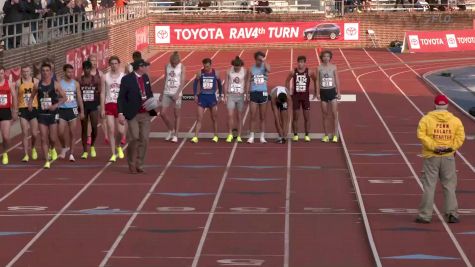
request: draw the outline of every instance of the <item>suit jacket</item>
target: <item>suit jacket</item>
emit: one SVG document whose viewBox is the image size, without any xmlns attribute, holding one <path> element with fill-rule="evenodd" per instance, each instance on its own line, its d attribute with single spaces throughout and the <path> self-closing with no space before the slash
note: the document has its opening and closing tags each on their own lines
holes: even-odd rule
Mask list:
<svg viewBox="0 0 475 267">
<path fill-rule="evenodd" d="M 129 120 L 133 119 L 139 111 L 142 105 L 142 100 L 141 93 L 136 74 L 133 72 L 124 76 L 121 81 L 120 89 L 118 99 L 118 112 L 123 114 L 126 119 Z M 148 75 L 144 74 L 143 76 L 145 88 L 147 99 L 153 97 L 153 93 L 151 88 L 151 84 Z M 157 116 L 156 110 L 152 110 L 148 112 L 152 116 Z"/>
</svg>

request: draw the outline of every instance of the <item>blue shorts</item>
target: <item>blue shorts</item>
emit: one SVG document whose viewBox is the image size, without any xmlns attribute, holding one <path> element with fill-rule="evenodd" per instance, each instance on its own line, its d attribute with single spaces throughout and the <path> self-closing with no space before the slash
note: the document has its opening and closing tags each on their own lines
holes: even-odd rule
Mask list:
<svg viewBox="0 0 475 267">
<path fill-rule="evenodd" d="M 217 99 L 215 94 L 200 94 L 198 97 L 198 105 L 203 108 L 212 108 L 217 105 Z"/>
</svg>

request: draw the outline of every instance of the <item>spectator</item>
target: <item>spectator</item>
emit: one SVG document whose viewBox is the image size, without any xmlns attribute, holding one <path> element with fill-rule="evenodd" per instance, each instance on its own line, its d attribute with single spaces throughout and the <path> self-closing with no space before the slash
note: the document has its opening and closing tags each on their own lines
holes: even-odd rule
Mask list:
<svg viewBox="0 0 475 267">
<path fill-rule="evenodd" d="M 42 7 L 40 1 L 36 0 L 26 0 L 26 7 L 25 20 L 30 21 L 29 23 L 25 23 L 25 30 L 26 30 L 32 33 L 29 37 L 29 41 L 28 44 L 32 44 L 36 43 L 36 39 L 38 38 L 37 28 L 38 30 L 37 22 L 33 20 L 37 20 L 39 19 L 44 15 L 45 11 Z"/>
<path fill-rule="evenodd" d="M 4 24 L 20 22 L 24 20 L 26 9 L 26 2 L 23 0 L 7 0 L 3 7 L 4 17 L 3 22 Z M 19 24 L 8 25 L 3 28 L 4 35 L 12 36 L 6 40 L 5 48 L 8 49 L 19 47 L 21 39 L 22 27 L 23 27 L 21 23 L 17 23 Z"/>
</svg>

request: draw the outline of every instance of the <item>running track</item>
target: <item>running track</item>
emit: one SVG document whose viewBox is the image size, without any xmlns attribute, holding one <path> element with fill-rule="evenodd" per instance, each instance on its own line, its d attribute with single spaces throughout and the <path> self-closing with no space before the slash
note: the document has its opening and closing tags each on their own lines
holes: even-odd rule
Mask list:
<svg viewBox="0 0 475 267">
<path fill-rule="evenodd" d="M 146 166 L 147 173 L 142 175 L 128 175 L 125 160 L 114 164 L 108 164 L 109 150 L 102 142 L 103 136 L 98 137 L 98 159 L 71 163 L 64 161 L 55 162 L 51 170 L 41 170 L 42 162 L 19 164 L 22 152 L 17 144 L 10 154 L 12 165 L 0 168 L 0 266 L 162 266 L 170 267 L 193 266 L 345 266 L 471 266 L 475 261 L 475 203 L 473 195 L 475 191 L 475 142 L 467 140 L 457 160 L 459 180 L 459 199 L 463 222 L 457 225 L 447 225 L 436 214 L 431 225 L 418 225 L 412 222 L 423 190 L 418 182 L 422 161 L 415 130 L 421 114 L 431 110 L 434 91 L 418 77 L 428 71 L 475 63 L 475 53 L 425 54 L 394 55 L 382 50 L 350 50 L 333 50 L 335 62 L 339 68 L 343 94 L 357 94 L 357 102 L 345 102 L 340 105 L 340 120 L 343 142 L 338 144 L 323 144 L 317 140 L 311 143 L 265 144 L 227 144 L 222 139 L 218 145 L 202 138 L 196 146 L 185 140 L 175 144 L 151 138 Z M 299 55 L 306 55 L 312 68 L 318 65 L 315 49 L 267 50 L 271 67 L 270 86 L 281 85 Z M 248 66 L 255 50 L 206 52 L 198 51 L 181 52 L 187 67 L 187 82 L 200 69 L 202 57 L 214 58 L 214 67 L 224 74 L 233 56 L 241 54 Z M 151 74 L 155 93 L 163 86 L 162 69 L 171 53 L 162 52 L 151 58 Z M 187 101 L 182 112 L 182 132 L 192 131 L 195 120 L 195 107 Z M 312 132 L 322 133 L 319 104 L 312 102 Z M 452 109 L 464 122 L 467 134 L 475 134 L 475 124 L 457 110 Z M 221 103 L 220 132 L 225 132 L 225 108 Z M 156 118 L 151 131 L 164 131 L 164 125 Z M 269 108 L 267 132 L 274 132 L 273 119 Z M 442 192 L 437 192 L 437 207 L 442 211 Z M 211 132 L 211 125 L 207 119 L 201 132 Z M 190 81 L 185 92 L 192 93 Z M 246 108 L 246 128 L 250 119 Z"/>
</svg>

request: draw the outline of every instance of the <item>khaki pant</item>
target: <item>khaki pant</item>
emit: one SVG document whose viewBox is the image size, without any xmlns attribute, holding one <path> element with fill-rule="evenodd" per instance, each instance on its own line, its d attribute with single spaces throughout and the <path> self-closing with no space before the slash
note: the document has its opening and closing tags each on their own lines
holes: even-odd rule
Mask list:
<svg viewBox="0 0 475 267">
<path fill-rule="evenodd" d="M 149 137 L 151 116 L 147 113 L 139 113 L 132 119 L 128 121 L 128 125 L 127 142 L 128 140 L 127 157 L 129 167 L 134 168 L 142 168 L 143 166 L 148 144 Z"/>
<path fill-rule="evenodd" d="M 425 220 L 431 221 L 433 210 L 434 198 L 437 182 L 440 179 L 442 185 L 444 197 L 444 211 L 445 215 L 451 215 L 458 217 L 457 213 L 458 207 L 455 191 L 456 192 L 457 180 L 454 156 L 449 156 L 447 157 L 433 157 L 424 159 L 423 168 L 423 173 L 421 180 L 424 188 L 424 192 L 419 210 L 419 217 Z"/>
</svg>

